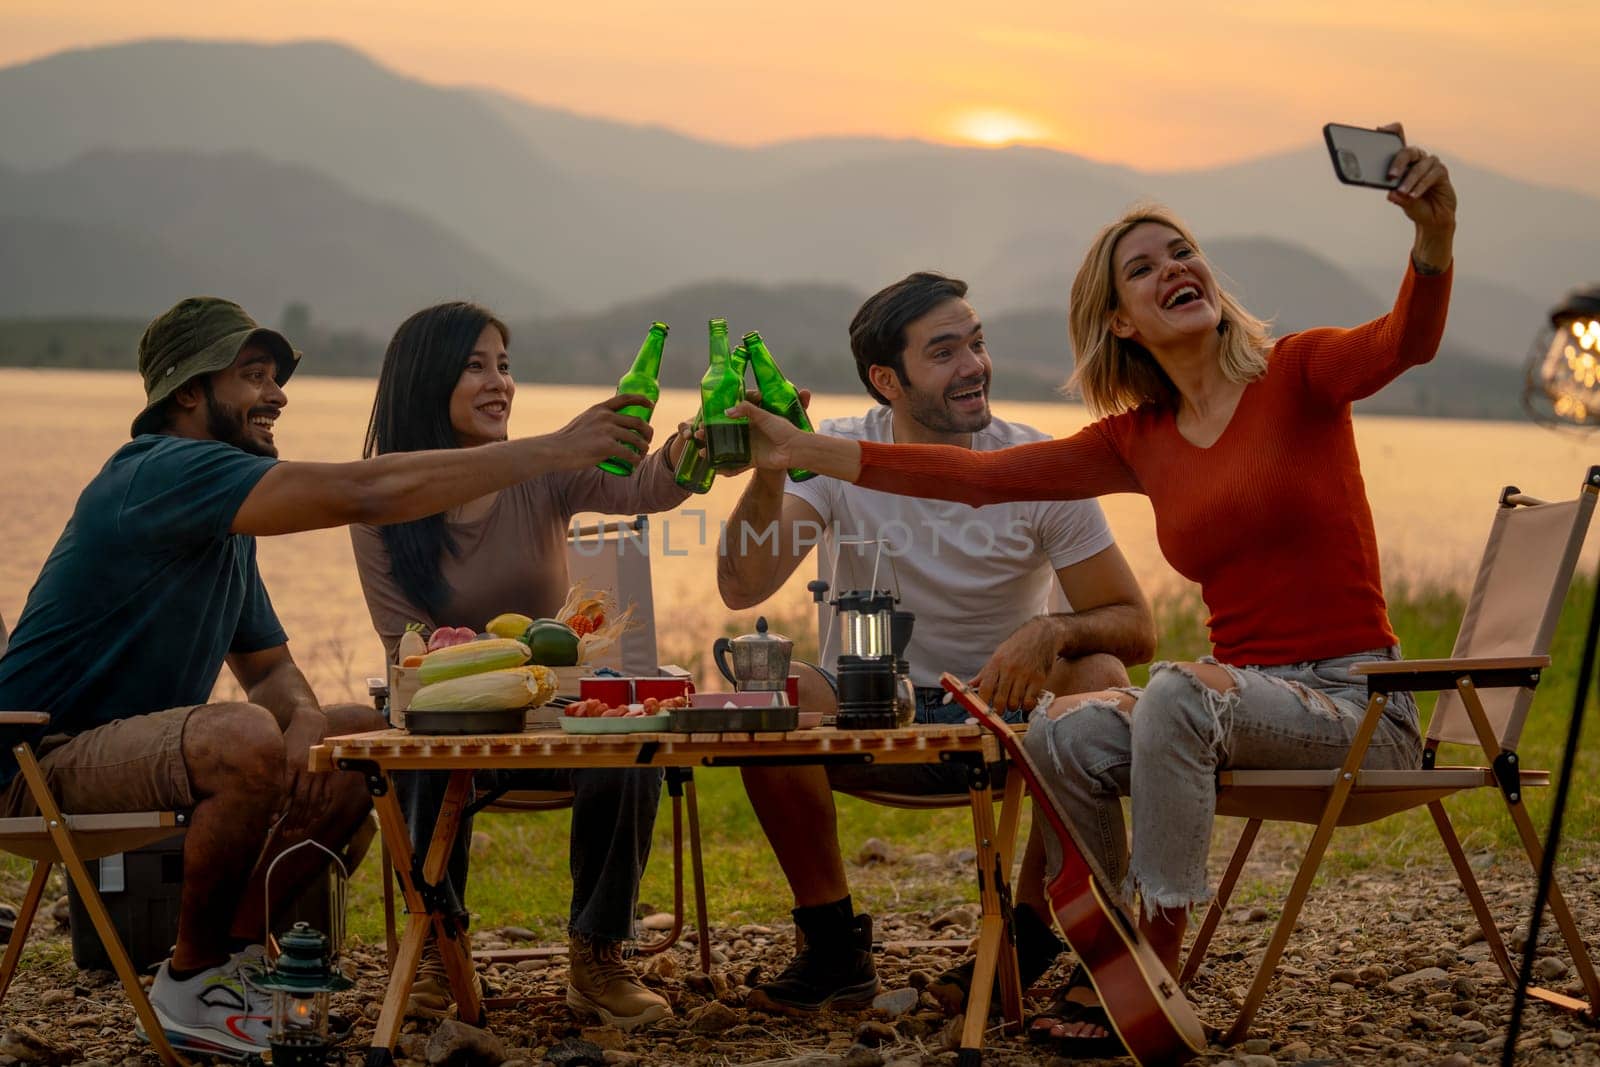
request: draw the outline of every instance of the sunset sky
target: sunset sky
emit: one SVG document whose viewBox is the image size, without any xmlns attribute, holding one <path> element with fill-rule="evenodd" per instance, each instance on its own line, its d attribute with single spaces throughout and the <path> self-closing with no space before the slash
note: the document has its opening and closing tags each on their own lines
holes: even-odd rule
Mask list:
<svg viewBox="0 0 1600 1067">
<path fill-rule="evenodd" d="M 834 134 L 909 137 L 964 143 L 1037 143 L 1143 169 L 1170 169 L 1234 161 L 1316 141 L 1326 120 L 1371 125 L 1400 117 L 1415 141 L 1516 176 L 1600 194 L 1600 49 L 1600 5 L 1591 0 L 1553 0 L 1525 5 L 1483 0 L 1398 4 L 1390 0 L 1243 0 L 1132 4 L 1083 0 L 1026 0 L 955 4 L 822 0 L 786 5 L 727 0 L 555 3 L 540 0 L 376 0 L 237 2 L 230 0 L 0 0 L 0 65 L 72 48 L 160 35 L 274 41 L 321 37 L 346 42 L 404 74 L 435 83 L 493 86 L 541 104 L 632 122 L 660 124 L 703 138 L 744 144 Z"/>
</svg>

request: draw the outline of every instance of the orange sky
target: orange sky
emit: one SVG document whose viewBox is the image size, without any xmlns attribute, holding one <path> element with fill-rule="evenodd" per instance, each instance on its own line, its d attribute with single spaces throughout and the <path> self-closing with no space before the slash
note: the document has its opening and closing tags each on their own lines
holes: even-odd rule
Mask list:
<svg viewBox="0 0 1600 1067">
<path fill-rule="evenodd" d="M 786 4 L 723 0 L 550 3 L 545 0 L 273 0 L 266 2 L 227 0 L 0 0 L 0 65 L 68 48 L 157 35 L 269 40 L 332 38 L 360 48 L 400 72 L 437 83 L 486 85 L 582 113 L 668 126 L 706 138 L 747 144 L 827 133 L 906 136 L 953 141 L 1025 139 L 1148 170 L 1232 161 L 1318 140 L 1325 120 L 1371 124 L 1402 117 L 1414 140 L 1524 178 L 1600 193 L 1600 138 L 1582 126 L 1600 120 L 1599 5 L 1592 0 L 1555 0 L 1527 5 L 1481 0 L 1402 4 L 1389 0 L 1229 0 L 1132 4 L 1091 0 L 1022 0 L 976 3 L 823 0 Z"/>
</svg>

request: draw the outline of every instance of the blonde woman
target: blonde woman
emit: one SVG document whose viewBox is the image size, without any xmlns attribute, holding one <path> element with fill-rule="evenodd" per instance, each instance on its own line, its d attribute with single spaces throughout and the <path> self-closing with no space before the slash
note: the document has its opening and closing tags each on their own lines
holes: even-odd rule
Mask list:
<svg viewBox="0 0 1600 1067">
<path fill-rule="evenodd" d="M 1395 305 L 1387 315 L 1355 329 L 1315 329 L 1277 339 L 1220 286 L 1193 235 L 1172 213 L 1155 206 L 1137 208 L 1100 232 L 1074 279 L 1070 323 L 1078 384 L 1097 421 L 1070 438 L 981 453 L 945 446 L 879 444 L 804 434 L 746 404 L 737 409 L 755 424 L 755 463 L 764 468 L 802 467 L 886 492 L 954 500 L 977 506 L 1002 501 L 1082 498 L 1124 492 L 1149 496 L 1165 558 L 1203 591 L 1214 655 L 1193 663 L 1155 663 L 1147 688 L 1062 697 L 1032 720 L 1026 744 L 1104 870 L 1143 900 L 1143 932 L 1174 974 L 1189 910 L 1210 898 L 1206 869 L 1217 770 L 1232 767 L 1326 768 L 1340 766 L 1365 706 L 1364 683 L 1350 671 L 1358 663 L 1400 655 L 1381 590 L 1377 546 L 1352 430 L 1351 404 L 1434 355 L 1443 330 L 1450 289 L 1456 196 L 1444 165 L 1435 156 L 1408 146 L 1393 161 L 1400 185 L 1388 195 L 1414 225 L 1415 240 Z M 1043 1029 L 1071 1055 L 1107 1054 L 1116 1038 L 1084 988 Z M 1395 696 L 1369 749 L 1367 767 L 1413 767 L 1421 754 L 1416 710 L 1409 698 Z M 1118 796 L 1134 797 L 1131 857 Z"/>
</svg>

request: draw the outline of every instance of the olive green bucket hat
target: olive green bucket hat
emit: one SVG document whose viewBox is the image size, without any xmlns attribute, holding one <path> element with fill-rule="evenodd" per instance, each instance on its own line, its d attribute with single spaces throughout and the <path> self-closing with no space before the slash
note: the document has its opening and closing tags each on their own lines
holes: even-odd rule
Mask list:
<svg viewBox="0 0 1600 1067">
<path fill-rule="evenodd" d="M 260 343 L 275 357 L 277 368 L 274 378 L 280 386 L 290 378 L 301 356 L 280 332 L 261 327 L 236 303 L 216 297 L 191 297 L 183 300 L 148 324 L 138 347 L 138 366 L 147 395 L 147 405 L 131 424 L 131 437 L 158 431 L 154 410 L 177 389 L 194 378 L 229 368 L 248 341 Z"/>
</svg>

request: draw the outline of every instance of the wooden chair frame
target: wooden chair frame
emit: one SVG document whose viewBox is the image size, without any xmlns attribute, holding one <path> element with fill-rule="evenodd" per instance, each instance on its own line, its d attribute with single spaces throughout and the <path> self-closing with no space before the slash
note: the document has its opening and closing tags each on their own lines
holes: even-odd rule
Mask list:
<svg viewBox="0 0 1600 1067">
<path fill-rule="evenodd" d="M 25 742 L 12 746 L 22 780 L 39 811 L 39 816 L 0 819 L 0 850 L 34 860 L 35 866 L 17 915 L 14 931 L 0 962 L 0 1003 L 10 987 L 54 864 L 60 863 L 73 883 L 130 1002 L 155 1052 L 168 1067 L 187 1067 L 187 1061 L 172 1047 L 139 979 L 138 975 L 84 862 L 146 845 L 183 831 L 187 822 L 186 813 L 169 811 L 102 814 L 63 815 L 29 744 Z M 49 715 L 35 712 L 0 712 L 0 726 L 46 725 Z"/>
<path fill-rule="evenodd" d="M 1182 966 L 1180 985 L 1193 980 L 1264 820 L 1309 822 L 1316 825 L 1269 942 L 1225 1043 L 1241 1041 L 1261 1005 L 1335 827 L 1368 823 L 1404 810 L 1426 805 L 1494 960 L 1513 988 L 1519 976 L 1442 801 L 1451 794 L 1473 788 L 1497 788 L 1535 875 L 1542 865 L 1543 847 L 1522 800 L 1525 788 L 1549 785 L 1549 772 L 1522 769 L 1515 747 L 1526 709 L 1549 657 L 1545 654 L 1600 487 L 1600 468 L 1592 468 L 1577 502 L 1566 555 L 1554 569 L 1554 585 L 1538 634 L 1529 642 L 1536 654 L 1367 663 L 1354 671 L 1368 680 L 1369 702 L 1342 768 L 1323 771 L 1231 770 L 1218 774 L 1218 813 L 1247 819 L 1219 887 Z M 1464 717 L 1486 767 L 1439 766 L 1436 761 L 1439 742 L 1462 742 L 1459 722 L 1440 727 L 1440 710 L 1431 721 L 1421 770 L 1363 770 L 1360 766 L 1392 693 L 1421 691 L 1453 694 L 1460 707 L 1451 711 L 1457 719 Z M 1583 938 L 1559 887 L 1552 883 L 1548 903 L 1586 993 L 1587 1001 L 1544 988 L 1530 988 L 1529 995 L 1553 1006 L 1595 1018 L 1600 999 L 1600 983 Z M 1494 554 L 1499 515 L 1457 645 L 1458 656 L 1467 645 Z M 1484 706 L 1484 691 L 1515 691 L 1498 732 Z M 1508 487 L 1501 495 L 1502 510 L 1545 504 Z"/>
</svg>

